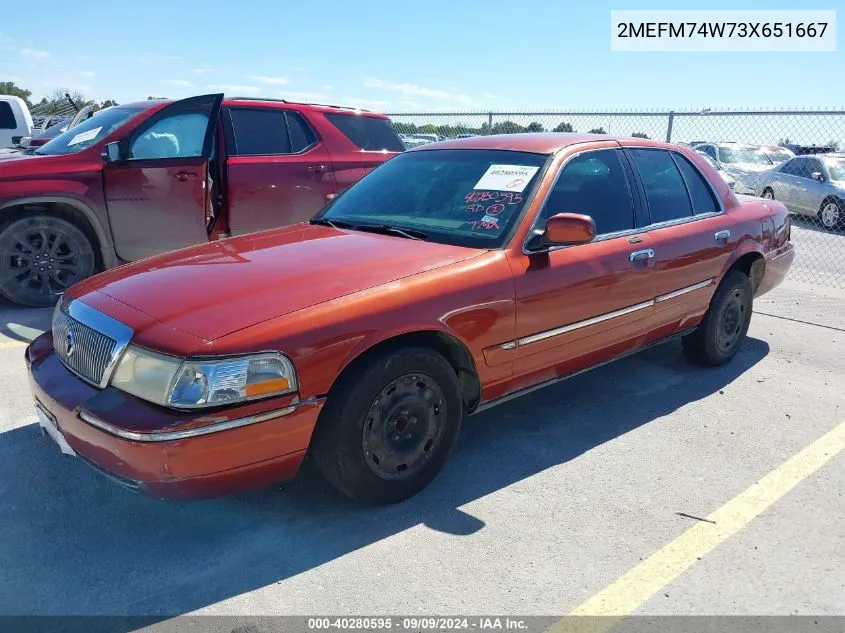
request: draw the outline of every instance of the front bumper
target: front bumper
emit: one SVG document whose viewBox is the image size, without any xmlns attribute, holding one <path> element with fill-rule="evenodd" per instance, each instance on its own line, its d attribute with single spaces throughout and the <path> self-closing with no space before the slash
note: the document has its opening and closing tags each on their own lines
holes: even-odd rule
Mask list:
<svg viewBox="0 0 845 633">
<path fill-rule="evenodd" d="M 276 398 L 222 410 L 182 412 L 167 410 L 110 387 L 100 390 L 86 383 L 67 370 L 54 353 L 49 331 L 35 340 L 25 351 L 30 385 L 37 402 L 50 414 L 66 442 L 81 459 L 124 487 L 162 498 L 179 499 L 214 497 L 261 487 L 293 477 L 301 464 L 324 400 L 316 399 L 301 402 L 291 398 Z M 213 432 L 185 437 L 183 432 L 213 429 Z"/>
</svg>

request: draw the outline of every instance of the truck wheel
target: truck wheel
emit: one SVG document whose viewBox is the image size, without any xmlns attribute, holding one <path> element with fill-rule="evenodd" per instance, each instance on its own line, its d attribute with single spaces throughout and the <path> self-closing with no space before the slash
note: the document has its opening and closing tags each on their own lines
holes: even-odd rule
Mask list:
<svg viewBox="0 0 845 633">
<path fill-rule="evenodd" d="M 742 271 L 734 270 L 728 273 L 716 291 L 702 322 L 695 331 L 682 339 L 683 350 L 689 361 L 699 364 L 714 366 L 725 364 L 739 351 L 748 329 L 752 312 L 753 292 L 750 279 Z"/>
<path fill-rule="evenodd" d="M 440 354 L 425 348 L 388 349 L 370 360 L 354 375 L 345 375 L 331 390 L 312 439 L 312 452 L 315 464 L 328 482 L 350 498 L 373 504 L 395 503 L 412 496 L 430 483 L 442 468 L 453 449 L 458 436 L 463 412 L 459 381 L 453 368 Z"/>
<path fill-rule="evenodd" d="M 66 220 L 51 215 L 35 215 L 12 220 L 0 228 L 0 292 L 13 302 L 30 307 L 46 307 L 54 305 L 63 292 L 71 285 L 91 275 L 95 267 L 95 256 L 92 244 L 81 230 Z"/>
</svg>

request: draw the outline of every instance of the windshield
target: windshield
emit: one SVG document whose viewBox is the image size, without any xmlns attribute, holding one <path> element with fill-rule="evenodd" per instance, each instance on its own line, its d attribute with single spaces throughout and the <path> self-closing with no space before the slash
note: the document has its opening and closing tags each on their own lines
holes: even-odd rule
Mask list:
<svg viewBox="0 0 845 633">
<path fill-rule="evenodd" d="M 337 198 L 314 218 L 353 225 L 384 226 L 423 233 L 426 240 L 475 248 L 497 248 L 502 246 L 510 229 L 519 217 L 547 159 L 545 155 L 513 151 L 464 149 L 419 151 L 399 155 L 377 168 Z"/>
<path fill-rule="evenodd" d="M 769 159 L 775 164 L 779 164 L 793 157 L 791 156 L 793 155 L 786 152 L 769 151 L 765 153 Z"/>
<path fill-rule="evenodd" d="M 84 121 L 63 133 L 41 147 L 35 153 L 41 155 L 53 155 L 74 153 L 90 147 L 125 123 L 132 117 L 138 114 L 143 110 L 124 108 L 111 108 Z"/>
<path fill-rule="evenodd" d="M 721 162 L 729 164 L 738 163 L 742 163 L 764 165 L 772 165 L 772 161 L 763 153 L 757 150 L 750 149 L 730 148 L 719 147 L 719 155 Z"/>
<path fill-rule="evenodd" d="M 830 173 L 830 179 L 839 181 L 840 180 L 845 181 L 845 159 L 826 159 L 825 162 Z"/>
</svg>

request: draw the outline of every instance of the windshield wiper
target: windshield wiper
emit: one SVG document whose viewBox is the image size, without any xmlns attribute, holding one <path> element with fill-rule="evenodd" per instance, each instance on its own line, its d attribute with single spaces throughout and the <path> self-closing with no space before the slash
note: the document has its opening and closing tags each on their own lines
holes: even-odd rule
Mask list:
<svg viewBox="0 0 845 633">
<path fill-rule="evenodd" d="M 405 229 L 385 224 L 357 224 L 342 220 L 323 218 L 309 220 L 311 224 L 323 225 L 338 229 L 349 229 L 384 234 L 390 234 L 416 240 L 423 240 L 429 235 L 425 232 L 413 229 Z"/>
<path fill-rule="evenodd" d="M 390 234 L 416 240 L 424 240 L 428 234 L 422 231 L 411 229 L 405 229 L 384 224 L 375 225 L 363 224 L 359 224 L 349 227 L 358 230 L 376 233 Z"/>
</svg>

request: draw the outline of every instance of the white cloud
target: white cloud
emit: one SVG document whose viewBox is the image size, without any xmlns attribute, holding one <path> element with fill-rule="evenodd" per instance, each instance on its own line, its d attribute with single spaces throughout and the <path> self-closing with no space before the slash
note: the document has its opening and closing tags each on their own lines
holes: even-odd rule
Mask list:
<svg viewBox="0 0 845 633">
<path fill-rule="evenodd" d="M 259 82 L 266 85 L 284 85 L 290 83 L 289 79 L 284 77 L 268 76 L 250 76 L 249 78 Z"/>
<path fill-rule="evenodd" d="M 162 80 L 161 83 L 167 85 L 180 88 L 197 88 L 196 84 L 184 79 L 170 79 L 166 80 Z"/>
<path fill-rule="evenodd" d="M 294 91 L 282 90 L 277 93 L 280 98 L 296 101 L 300 101 L 313 102 L 327 99 L 329 95 L 319 92 L 312 92 Z"/>
<path fill-rule="evenodd" d="M 193 71 L 194 73 L 202 75 L 207 74 L 213 73 L 217 71 L 217 69 L 213 68 L 194 68 Z"/>
<path fill-rule="evenodd" d="M 81 76 L 88 78 L 91 78 L 95 76 L 95 73 L 92 71 L 80 71 L 78 74 Z"/>
<path fill-rule="evenodd" d="M 402 106 L 414 110 L 421 110 L 424 106 L 418 102 L 410 100 L 403 100 L 398 103 Z"/>
<path fill-rule="evenodd" d="M 388 108 L 392 102 L 383 100 L 377 100 L 365 98 L 349 96 L 344 96 L 337 100 L 338 105 L 379 111 Z"/>
<path fill-rule="evenodd" d="M 465 94 L 448 91 L 436 88 L 431 88 L 409 83 L 399 83 L 388 80 L 372 77 L 365 77 L 362 84 L 366 87 L 379 89 L 391 92 L 395 92 L 407 97 L 413 96 L 452 102 L 467 106 L 475 105 L 476 103 L 471 97 Z"/>
<path fill-rule="evenodd" d="M 225 93 L 233 93 L 233 95 L 255 95 L 261 92 L 260 88 L 253 86 L 233 84 L 215 84 L 206 86 L 208 89 L 219 90 L 223 91 Z"/>
<path fill-rule="evenodd" d="M 45 59 L 49 57 L 50 53 L 46 51 L 29 48 L 23 48 L 19 50 L 22 57 L 40 59 Z"/>
</svg>

